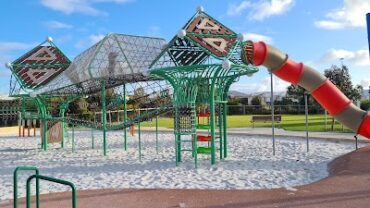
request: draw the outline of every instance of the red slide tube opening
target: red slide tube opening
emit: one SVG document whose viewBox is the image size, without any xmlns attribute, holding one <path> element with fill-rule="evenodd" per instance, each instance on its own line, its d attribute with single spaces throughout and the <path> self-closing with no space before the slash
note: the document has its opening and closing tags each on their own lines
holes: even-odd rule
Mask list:
<svg viewBox="0 0 370 208">
<path fill-rule="evenodd" d="M 253 64 L 257 66 L 261 65 L 265 61 L 267 54 L 267 47 L 265 43 L 260 41 L 261 42 L 254 42 L 253 45 L 254 50 L 253 59 Z"/>
</svg>

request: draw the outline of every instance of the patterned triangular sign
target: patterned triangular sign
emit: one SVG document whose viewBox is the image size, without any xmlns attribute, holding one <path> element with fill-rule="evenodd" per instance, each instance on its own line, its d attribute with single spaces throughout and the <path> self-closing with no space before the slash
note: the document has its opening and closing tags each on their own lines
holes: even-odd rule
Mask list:
<svg viewBox="0 0 370 208">
<path fill-rule="evenodd" d="M 63 71 L 69 66 L 70 62 L 63 54 L 59 49 L 53 46 L 37 46 L 29 52 L 20 58 L 16 60 L 13 64 L 13 69 L 22 82 L 23 87 L 33 89 L 37 88 L 46 84 Z"/>
<path fill-rule="evenodd" d="M 55 54 L 52 53 L 48 47 L 41 47 L 40 49 L 24 60 L 27 61 L 48 61 L 56 59 L 56 58 Z"/>
<path fill-rule="evenodd" d="M 234 32 L 227 28 L 217 21 L 203 13 L 197 16 L 190 22 L 186 28 L 187 36 L 209 51 L 213 54 L 219 57 L 223 57 L 227 56 L 230 51 L 236 40 L 236 35 Z"/>
</svg>

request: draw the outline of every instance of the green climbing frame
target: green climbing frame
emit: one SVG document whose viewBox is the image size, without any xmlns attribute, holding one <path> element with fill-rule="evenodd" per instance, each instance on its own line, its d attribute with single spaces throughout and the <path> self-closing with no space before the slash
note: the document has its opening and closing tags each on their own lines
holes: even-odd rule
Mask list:
<svg viewBox="0 0 370 208">
<path fill-rule="evenodd" d="M 242 43 L 238 39 L 236 34 L 203 11 L 198 11 L 172 40 L 152 64 L 150 71 L 151 75 L 167 80 L 173 88 L 174 124 L 175 143 L 176 153 L 176 165 L 182 161 L 182 152 L 191 151 L 196 167 L 198 162 L 198 154 L 205 154 L 210 155 L 211 163 L 215 165 L 217 150 L 219 150 L 219 159 L 227 157 L 227 123 L 226 119 L 227 113 L 227 97 L 231 84 L 237 81 L 240 76 L 246 75 L 250 76 L 259 70 L 255 67 L 243 64 L 240 58 Z M 206 110 L 209 117 L 207 124 L 197 124 L 197 116 L 200 109 Z M 191 142 L 191 149 L 187 148 L 183 148 L 183 144 Z M 207 130 L 208 136 L 203 136 L 199 129 Z M 204 142 L 208 142 L 208 146 L 199 146 L 197 142 Z M 220 140 L 216 145 L 216 139 Z"/>
</svg>

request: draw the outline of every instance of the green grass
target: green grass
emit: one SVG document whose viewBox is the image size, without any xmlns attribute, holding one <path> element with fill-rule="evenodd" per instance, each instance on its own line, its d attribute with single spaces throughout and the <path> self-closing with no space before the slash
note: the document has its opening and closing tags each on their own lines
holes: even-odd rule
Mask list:
<svg viewBox="0 0 370 208">
<path fill-rule="evenodd" d="M 305 131 L 305 115 L 282 115 L 282 121 L 280 124 L 276 124 L 277 128 L 282 128 L 286 130 L 297 131 Z M 325 115 L 309 115 L 308 119 L 309 127 L 309 131 L 315 131 L 317 132 L 330 130 L 331 126 L 331 119 L 332 118 L 328 117 L 327 122 L 327 129 L 325 129 Z M 228 116 L 227 120 L 228 122 L 228 128 L 235 128 L 252 127 L 251 119 L 252 115 L 236 115 L 234 116 Z M 158 118 L 158 126 L 160 127 L 173 128 L 173 118 Z M 263 123 L 259 122 L 255 123 L 255 127 L 271 127 L 271 122 Z M 155 120 L 142 123 L 142 126 L 147 127 L 155 127 Z M 342 125 L 336 121 L 334 131 L 342 131 Z M 352 132 L 348 128 L 344 127 L 344 132 Z"/>
</svg>

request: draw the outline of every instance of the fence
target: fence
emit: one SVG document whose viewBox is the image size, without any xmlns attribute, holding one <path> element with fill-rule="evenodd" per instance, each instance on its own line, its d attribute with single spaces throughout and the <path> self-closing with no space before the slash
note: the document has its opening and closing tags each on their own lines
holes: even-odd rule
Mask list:
<svg viewBox="0 0 370 208">
<path fill-rule="evenodd" d="M 228 105 L 228 115 L 248 115 L 271 114 L 271 106 L 269 105 Z M 275 114 L 305 114 L 305 106 L 303 105 L 276 105 L 274 106 L 275 112 L 274 110 Z M 325 114 L 325 110 L 323 108 L 315 106 L 310 106 L 309 104 L 308 109 L 309 114 Z"/>
</svg>

